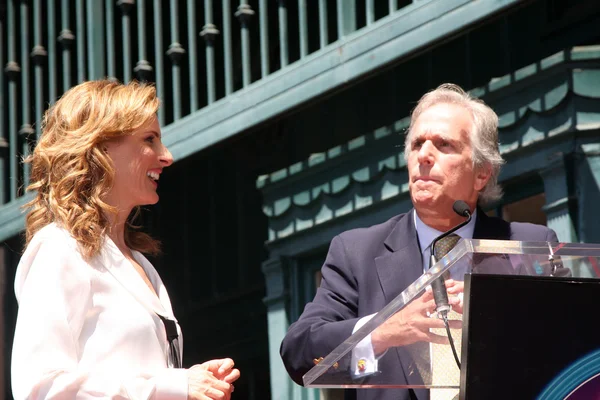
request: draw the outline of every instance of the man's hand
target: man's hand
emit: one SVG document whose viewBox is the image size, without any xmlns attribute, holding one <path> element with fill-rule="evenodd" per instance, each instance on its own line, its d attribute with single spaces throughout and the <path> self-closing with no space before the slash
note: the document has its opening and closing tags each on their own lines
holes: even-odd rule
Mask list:
<svg viewBox="0 0 600 400">
<path fill-rule="evenodd" d="M 379 355 L 391 347 L 403 346 L 422 341 L 441 344 L 448 344 L 448 337 L 431 333 L 430 328 L 444 328 L 444 322 L 434 315 L 436 307 L 431 289 L 428 287 L 425 293 L 411 302 L 402 310 L 397 313 L 372 332 L 371 339 L 375 354 Z M 449 296 L 449 303 L 455 311 L 462 313 L 462 297 L 456 296 L 462 292 L 463 283 L 448 279 L 446 285 Z M 461 328 L 462 321 L 449 321 L 451 329 L 457 329 Z"/>
<path fill-rule="evenodd" d="M 452 306 L 452 310 L 460 314 L 463 314 L 463 303 L 464 281 L 457 281 L 450 279 L 445 281 L 446 287 L 450 302 Z"/>
</svg>

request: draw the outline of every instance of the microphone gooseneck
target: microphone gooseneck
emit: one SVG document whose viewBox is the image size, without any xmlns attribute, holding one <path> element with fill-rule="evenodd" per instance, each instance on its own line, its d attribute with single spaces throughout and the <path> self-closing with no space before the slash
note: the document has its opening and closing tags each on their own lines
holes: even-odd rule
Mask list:
<svg viewBox="0 0 600 400">
<path fill-rule="evenodd" d="M 430 263 L 429 268 L 436 264 L 438 260 L 435 255 L 435 246 L 439 240 L 451 234 L 469 223 L 472 217 L 469 207 L 463 200 L 456 200 L 453 205 L 453 211 L 459 215 L 467 218 L 467 219 L 434 239 L 430 247 L 431 251 Z M 448 301 L 448 296 L 443 276 L 431 283 L 434 300 L 436 305 L 436 313 L 442 318 L 446 320 L 447 319 L 447 315 L 451 308 Z"/>
<path fill-rule="evenodd" d="M 431 283 L 437 315 L 443 320 L 453 355 L 459 370 L 461 367 L 461 363 L 455 347 L 454 341 L 451 334 L 448 318 L 448 313 L 451 309 L 448 300 L 448 296 L 443 275 Z M 467 204 L 461 200 L 454 201 L 453 208 L 454 212 L 461 216 L 466 217 L 467 219 L 453 228 L 437 237 L 431 244 L 431 249 L 430 268 L 438 261 L 435 254 L 435 246 L 439 240 L 449 235 L 469 223 L 472 217 L 470 210 Z"/>
</svg>

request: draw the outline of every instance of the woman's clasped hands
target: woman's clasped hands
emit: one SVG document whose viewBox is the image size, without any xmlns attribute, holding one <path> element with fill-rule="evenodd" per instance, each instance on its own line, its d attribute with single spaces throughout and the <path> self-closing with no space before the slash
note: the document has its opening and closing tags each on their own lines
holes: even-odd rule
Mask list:
<svg viewBox="0 0 600 400">
<path fill-rule="evenodd" d="M 205 400 L 209 399 L 218 400 L 229 400 L 234 389 L 233 382 L 237 380 L 240 376 L 239 370 L 234 368 L 234 364 L 233 360 L 229 358 L 221 359 L 208 361 L 204 363 L 195 365 L 188 369 L 188 400 Z"/>
</svg>

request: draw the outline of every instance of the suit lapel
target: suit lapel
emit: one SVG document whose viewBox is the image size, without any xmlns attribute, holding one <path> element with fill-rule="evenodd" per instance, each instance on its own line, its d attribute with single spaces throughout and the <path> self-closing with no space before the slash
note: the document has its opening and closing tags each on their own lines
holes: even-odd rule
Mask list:
<svg viewBox="0 0 600 400">
<path fill-rule="evenodd" d="M 401 293 L 405 289 L 422 275 L 422 258 L 414 222 L 413 210 L 401 218 L 385 240 L 384 243 L 389 252 L 375 259 L 376 268 L 381 286 L 387 304 Z M 408 384 L 422 385 L 423 381 L 414 364 L 411 356 L 404 348 L 394 348 L 403 369 L 403 373 Z M 421 400 L 428 398 L 427 391 L 415 391 L 416 396 Z"/>
<path fill-rule="evenodd" d="M 422 275 L 422 259 L 413 218 L 413 210 L 403 216 L 397 223 L 384 242 L 385 245 L 389 252 L 375 259 L 376 268 L 381 286 L 386 300 L 386 304 L 392 300 L 408 286 Z"/>
<path fill-rule="evenodd" d="M 96 258 L 98 263 L 112 275 L 124 288 L 128 292 L 149 311 L 166 317 L 173 318 L 165 309 L 159 299 L 150 289 L 135 269 L 131 262 L 125 257 L 111 239 L 107 236 L 99 255 Z M 147 266 L 138 258 L 135 259 L 147 270 Z M 160 295 L 162 288 L 155 288 Z"/>
</svg>

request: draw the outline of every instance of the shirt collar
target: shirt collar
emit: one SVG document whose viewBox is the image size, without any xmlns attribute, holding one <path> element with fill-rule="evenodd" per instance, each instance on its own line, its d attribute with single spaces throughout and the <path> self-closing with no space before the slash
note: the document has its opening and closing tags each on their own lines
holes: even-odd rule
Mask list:
<svg viewBox="0 0 600 400">
<path fill-rule="evenodd" d="M 435 238 L 442 234 L 442 232 L 428 226 L 420 219 L 415 209 L 414 212 L 414 221 L 421 251 L 424 255 Z M 476 218 L 477 218 L 477 208 L 475 208 L 470 222 L 456 231 L 457 232 L 453 232 L 462 238 L 468 239 L 472 239 L 474 231 Z"/>
</svg>

